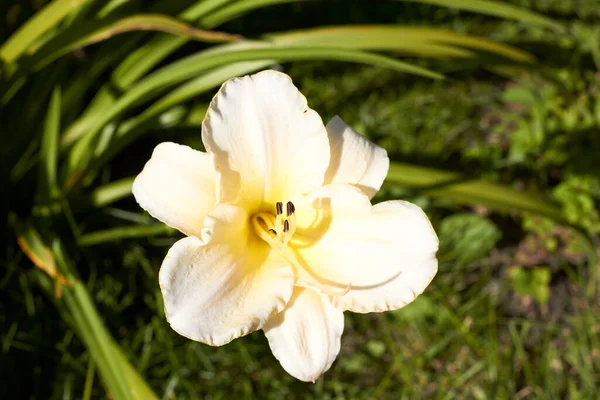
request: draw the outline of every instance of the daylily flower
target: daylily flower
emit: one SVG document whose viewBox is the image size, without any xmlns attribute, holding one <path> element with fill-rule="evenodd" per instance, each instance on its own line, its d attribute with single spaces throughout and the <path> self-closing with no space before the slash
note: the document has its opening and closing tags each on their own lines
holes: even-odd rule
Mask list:
<svg viewBox="0 0 600 400">
<path fill-rule="evenodd" d="M 133 193 L 139 204 L 153 216 L 187 235 L 172 246 L 161 267 L 159 277 L 167 318 L 173 329 L 185 337 L 217 347 L 259 329 L 264 331 L 273 353 L 287 372 L 300 380 L 313 382 L 329 369 L 340 350 L 340 341 L 344 326 L 343 311 L 366 313 L 399 309 L 413 300 L 429 285 L 437 270 L 438 239 L 427 217 L 419 207 L 404 201 L 388 201 L 372 206 L 370 200 L 381 186 L 390 165 L 386 151 L 365 139 L 336 116 L 325 126 L 286 74 L 272 70 L 226 82 L 214 98 L 203 122 L 202 137 L 206 153 L 173 143 L 159 144 L 133 185 Z"/>
</svg>

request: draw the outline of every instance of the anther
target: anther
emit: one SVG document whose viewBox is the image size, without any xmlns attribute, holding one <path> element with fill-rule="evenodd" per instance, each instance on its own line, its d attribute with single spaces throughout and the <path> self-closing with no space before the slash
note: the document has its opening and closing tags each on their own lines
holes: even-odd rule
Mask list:
<svg viewBox="0 0 600 400">
<path fill-rule="evenodd" d="M 283 214 L 283 206 L 282 202 L 277 202 L 276 205 L 276 212 L 278 216 Z"/>
<path fill-rule="evenodd" d="M 290 229 L 289 222 L 288 220 L 285 220 L 283 226 L 283 232 L 285 233 L 289 232 L 289 227 Z"/>
<path fill-rule="evenodd" d="M 273 233 L 274 235 L 278 235 L 277 234 L 276 230 L 271 228 L 270 230 L 269 228 L 269 232 Z"/>
<path fill-rule="evenodd" d="M 286 205 L 286 209 L 287 215 L 288 217 L 292 215 L 295 211 L 295 207 L 291 201 L 288 201 Z"/>
</svg>

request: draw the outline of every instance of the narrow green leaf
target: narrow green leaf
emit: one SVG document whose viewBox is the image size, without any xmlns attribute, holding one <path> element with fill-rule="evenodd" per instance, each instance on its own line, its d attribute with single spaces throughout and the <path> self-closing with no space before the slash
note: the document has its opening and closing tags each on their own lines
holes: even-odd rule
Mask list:
<svg viewBox="0 0 600 400">
<path fill-rule="evenodd" d="M 143 113 L 136 117 L 123 123 L 119 128 L 116 135 L 116 140 L 118 141 L 127 136 L 131 136 L 136 131 L 147 123 L 153 123 L 157 117 L 174 106 L 196 97 L 204 92 L 220 85 L 225 81 L 232 78 L 250 73 L 264 68 L 275 63 L 272 59 L 263 61 L 235 63 L 209 71 L 209 72 L 183 84 L 169 93 L 147 108 Z M 110 150 L 117 150 L 123 147 L 115 142 Z"/>
<path fill-rule="evenodd" d="M 14 61 L 27 50 L 30 45 L 43 34 L 56 26 L 64 18 L 70 13 L 75 11 L 92 0 L 54 0 L 31 18 L 0 47 L 0 59 L 4 60 L 7 64 Z"/>
<path fill-rule="evenodd" d="M 55 197 L 59 191 L 57 183 L 58 140 L 60 129 L 61 87 L 55 86 L 51 96 L 50 102 L 46 116 L 41 145 L 41 162 L 43 184 L 45 195 L 49 198 Z"/>
<path fill-rule="evenodd" d="M 48 64 L 57 58 L 75 49 L 87 46 L 107 39 L 119 34 L 134 31 L 159 31 L 191 39 L 213 43 L 238 41 L 240 36 L 224 33 L 197 29 L 190 26 L 169 16 L 146 14 L 141 14 L 117 20 L 109 19 L 94 21 L 84 21 L 67 29 L 48 42 L 39 50 L 33 49 L 34 56 L 27 62 L 38 69 Z"/>
<path fill-rule="evenodd" d="M 104 384 L 112 398 L 119 400 L 157 400 L 157 397 L 129 362 L 106 328 L 90 296 L 84 283 L 77 277 L 73 267 L 70 262 L 65 256 L 60 242 L 55 241 L 52 246 L 52 251 L 59 266 L 69 281 L 69 286 L 64 288 L 64 300 L 74 325 L 76 331 L 94 360 Z"/>
<path fill-rule="evenodd" d="M 136 225 L 124 227 L 120 227 L 106 230 L 98 231 L 82 235 L 78 241 L 79 246 L 88 246 L 117 241 L 129 238 L 138 238 L 159 235 L 172 234 L 177 231 L 163 224 L 153 224 L 151 225 Z"/>
<path fill-rule="evenodd" d="M 545 216 L 558 221 L 564 221 L 560 208 L 553 203 L 533 193 L 520 192 L 508 186 L 467 178 L 457 173 L 449 172 L 406 164 L 391 162 L 386 182 L 420 190 L 429 195 L 446 198 L 462 204 L 477 205 L 483 205 L 496 210 L 528 212 Z"/>
<path fill-rule="evenodd" d="M 242 1 L 232 1 L 226 6 L 219 9 L 214 12 L 207 15 L 199 20 L 199 24 L 202 26 L 209 26 L 214 27 L 238 17 L 252 10 L 276 4 L 290 3 L 295 2 L 308 1 L 310 0 L 246 0 Z"/>
<path fill-rule="evenodd" d="M 123 90 L 129 87 L 158 64 L 162 60 L 182 46 L 189 40 L 185 37 L 158 35 L 127 57 L 115 70 L 112 76 L 112 81 Z M 211 29 L 236 17 L 241 12 L 245 12 L 275 4 L 293 1 L 307 1 L 305 0 L 248 0 L 233 2 L 229 0 L 210 0 L 197 3 L 179 14 L 178 18 L 206 29 Z M 217 9 L 217 17 L 212 16 Z M 236 4 L 243 5 L 242 10 Z M 218 8 L 225 5 L 228 7 Z"/>
<path fill-rule="evenodd" d="M 335 26 L 269 34 L 265 36 L 277 45 L 286 46 L 294 45 L 311 46 L 329 46 L 368 50 L 400 51 L 421 56 L 428 56 L 445 57 L 449 56 L 464 57 L 471 57 L 475 54 L 464 49 L 481 50 L 513 59 L 522 62 L 530 62 L 534 60 L 533 56 L 516 48 L 474 36 L 456 33 L 448 30 L 433 28 L 410 27 L 387 25 L 355 25 L 351 26 Z"/>
<path fill-rule="evenodd" d="M 88 369 L 87 369 L 85 382 L 84 389 L 82 397 L 82 400 L 91 400 L 92 391 L 95 373 L 95 366 L 94 361 L 95 360 L 91 359 L 88 362 Z"/>
<path fill-rule="evenodd" d="M 183 84 L 166 95 L 145 110 L 142 114 L 120 124 L 113 141 L 103 154 L 94 163 L 98 165 L 103 165 L 122 150 L 130 143 L 137 138 L 147 130 L 155 126 L 169 109 L 185 101 L 193 98 L 208 90 L 218 86 L 229 79 L 256 71 L 275 63 L 271 60 L 263 61 L 234 63 L 211 71 Z M 203 118 L 207 108 L 201 115 L 193 110 L 188 116 L 188 121 L 198 124 Z M 194 118 L 193 122 L 189 118 Z"/>
<path fill-rule="evenodd" d="M 542 15 L 523 8 L 497 1 L 483 0 L 396 0 L 398 1 L 423 3 L 458 9 L 488 15 L 531 23 L 540 25 L 555 29 L 559 31 L 564 31 L 565 29 L 562 25 Z"/>
<path fill-rule="evenodd" d="M 96 188 L 92 194 L 92 204 L 96 207 L 103 207 L 128 196 L 131 194 L 134 177 L 131 177 L 112 182 L 108 184 Z"/>
<path fill-rule="evenodd" d="M 213 68 L 233 63 L 245 61 L 274 60 L 280 62 L 310 60 L 329 60 L 362 63 L 387 68 L 401 72 L 405 72 L 435 79 L 443 79 L 442 75 L 426 69 L 385 56 L 351 49 L 329 48 L 288 48 L 270 47 L 264 44 L 258 43 L 253 44 L 256 48 L 238 50 L 241 45 L 248 46 L 247 42 L 241 42 L 238 46 L 215 48 L 187 57 L 161 69 L 141 81 L 127 92 L 109 109 L 105 110 L 100 119 L 91 127 L 84 139 L 91 147 L 92 143 L 91 138 L 96 138 L 105 125 L 142 99 L 146 100 L 153 94 L 158 93 L 168 87 L 172 86 Z M 91 159 L 79 159 L 71 163 L 70 178 L 67 183 L 67 187 L 72 187 L 81 177 Z M 91 152 L 81 152 L 85 155 Z"/>
<path fill-rule="evenodd" d="M 98 91 L 83 114 L 72 124 L 67 128 L 61 138 L 61 147 L 65 147 L 70 145 L 87 132 L 99 120 L 100 120 L 104 111 L 110 107 L 115 103 L 116 99 L 115 95 L 109 84 L 105 84 Z"/>
</svg>

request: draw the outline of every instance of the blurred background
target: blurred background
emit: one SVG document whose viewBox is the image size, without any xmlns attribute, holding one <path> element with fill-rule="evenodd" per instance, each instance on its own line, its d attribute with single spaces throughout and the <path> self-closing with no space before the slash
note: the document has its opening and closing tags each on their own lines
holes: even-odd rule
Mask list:
<svg viewBox="0 0 600 400">
<path fill-rule="evenodd" d="M 0 396 L 17 399 L 196 399 L 200 398 L 321 399 L 592 399 L 598 397 L 600 365 L 599 239 L 600 219 L 600 0 L 313 0 L 110 0 L 24 0 L 0 2 L 0 167 L 1 201 L 0 322 Z M 347 313 L 341 352 L 331 370 L 315 384 L 301 383 L 285 373 L 271 353 L 261 331 L 217 349 L 185 339 L 171 330 L 165 319 L 157 275 L 162 258 L 181 234 L 148 217 L 131 197 L 131 183 L 160 141 L 175 141 L 203 150 L 199 129 L 209 101 L 224 80 L 271 67 L 288 73 L 326 123 L 336 113 L 363 135 L 387 149 L 392 161 L 389 177 L 374 202 L 402 198 L 423 206 L 440 237 L 440 271 L 428 289 L 412 304 L 395 312 L 362 315 Z"/>
</svg>

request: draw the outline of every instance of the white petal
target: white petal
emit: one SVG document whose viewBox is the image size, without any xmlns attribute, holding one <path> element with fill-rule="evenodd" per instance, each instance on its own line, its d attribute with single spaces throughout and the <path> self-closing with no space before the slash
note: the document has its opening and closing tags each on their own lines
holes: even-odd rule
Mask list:
<svg viewBox="0 0 600 400">
<path fill-rule="evenodd" d="M 237 219 L 225 219 L 226 227 L 218 228 L 222 216 L 216 216 L 213 221 L 218 226 L 211 228 L 213 233 L 207 245 L 195 237 L 184 238 L 176 243 L 170 250 L 161 267 L 159 281 L 164 300 L 166 316 L 173 329 L 185 337 L 211 345 L 223 345 L 236 338 L 261 328 L 271 315 L 282 310 L 292 294 L 294 278 L 292 268 L 265 243 L 255 238 L 248 239 L 247 229 L 233 228 L 229 236 L 221 234 Z M 231 210 L 227 210 L 224 214 L 232 215 Z"/>
<path fill-rule="evenodd" d="M 333 307 L 326 297 L 312 290 L 297 287 L 284 311 L 273 316 L 263 328 L 274 356 L 278 359 L 282 366 L 289 374 L 302 381 L 313 382 L 329 369 L 339 353 L 344 324 L 343 312 Z"/>
<path fill-rule="evenodd" d="M 333 296 L 335 305 L 343 309 L 361 312 L 381 311 L 400 307 L 413 299 L 424 290 L 437 271 L 435 256 L 438 246 L 437 237 L 427 217 L 419 207 L 404 201 L 387 201 L 372 207 L 365 194 L 350 185 L 330 185 L 306 198 L 296 201 L 296 212 L 298 219 L 298 229 L 291 243 L 291 247 L 296 256 L 297 263 L 305 269 L 299 271 L 299 283 L 311 287 L 320 285 L 334 292 L 341 293 L 350 286 L 350 292 L 343 296 Z"/>
<path fill-rule="evenodd" d="M 336 115 L 326 126 L 331 150 L 330 164 L 325 176 L 325 184 L 335 183 L 356 185 L 371 199 L 380 188 L 387 174 L 389 167 L 389 160 L 386 150 L 374 144 L 355 131 Z"/>
<path fill-rule="evenodd" d="M 321 186 L 329 160 L 329 146 L 326 130 L 319 115 L 308 107 L 306 100 L 287 75 L 273 71 L 265 71 L 254 75 L 231 80 L 224 84 L 211 103 L 203 124 L 203 141 L 208 151 L 214 153 L 216 169 L 221 173 L 220 202 L 241 201 L 249 211 L 257 210 L 261 205 L 271 206 L 278 201 L 285 201 L 298 195 L 305 194 Z"/>
<path fill-rule="evenodd" d="M 143 170 L 134 181 L 132 191 L 137 202 L 154 217 L 168 225 L 177 229 L 188 235 L 200 235 L 204 218 L 215 205 L 216 182 L 217 176 L 208 154 L 194 150 L 189 147 L 168 142 L 158 144 L 154 150 L 151 158 L 146 164 Z"/>
<path fill-rule="evenodd" d="M 342 310 L 346 310 L 361 313 L 380 312 L 394 310 L 401 308 L 413 301 L 429 284 L 437 272 L 438 262 L 434 254 L 420 259 L 417 258 L 411 261 L 411 265 L 403 269 L 401 274 L 390 281 L 383 284 L 372 287 L 360 288 L 351 288 L 344 296 L 332 296 L 332 304 Z"/>
</svg>

